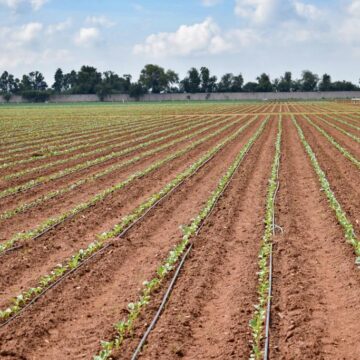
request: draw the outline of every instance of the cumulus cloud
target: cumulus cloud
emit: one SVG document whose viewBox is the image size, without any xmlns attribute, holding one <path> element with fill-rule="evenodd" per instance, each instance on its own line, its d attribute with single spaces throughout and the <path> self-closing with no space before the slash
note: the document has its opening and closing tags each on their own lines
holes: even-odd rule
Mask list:
<svg viewBox="0 0 360 360">
<path fill-rule="evenodd" d="M 191 25 L 181 25 L 178 30 L 172 33 L 166 32 L 151 35 L 146 38 L 145 43 L 135 45 L 134 50 L 135 55 L 141 53 L 157 57 L 167 55 L 180 55 L 182 56 L 194 53 L 204 52 L 208 51 L 214 38 L 219 37 L 220 30 L 216 23 L 211 18 L 207 18 L 204 22 Z"/>
<path fill-rule="evenodd" d="M 212 18 L 206 18 L 203 22 L 190 25 L 182 25 L 174 32 L 168 32 L 153 34 L 147 37 L 144 43 L 135 45 L 134 50 L 134 54 L 143 54 L 158 58 L 168 56 L 183 56 L 207 54 L 218 54 L 231 51 L 238 51 L 240 47 L 251 45 L 256 41 L 260 40 L 259 36 L 255 35 L 255 31 L 248 29 L 236 30 L 224 32 L 219 27 Z"/>
<path fill-rule="evenodd" d="M 72 24 L 72 20 L 70 18 L 66 20 L 65 21 L 49 25 L 46 30 L 46 33 L 49 35 L 53 35 L 57 33 L 60 33 L 70 28 Z"/>
<path fill-rule="evenodd" d="M 97 26 L 102 27 L 109 28 L 115 25 L 115 22 L 111 21 L 110 19 L 103 15 L 99 16 L 88 16 L 85 21 L 87 25 L 93 26 Z"/>
<path fill-rule="evenodd" d="M 211 7 L 216 5 L 222 2 L 222 0 L 201 0 L 203 6 L 207 7 Z"/>
<path fill-rule="evenodd" d="M 43 24 L 36 22 L 25 24 L 21 26 L 15 27 L 9 28 L 11 27 L 0 27 L 0 42 L 2 43 L 2 47 L 7 49 L 11 48 L 15 48 L 23 46 L 29 45 L 41 37 L 42 32 L 44 27 Z"/>
<path fill-rule="evenodd" d="M 74 38 L 74 40 L 77 45 L 87 47 L 96 44 L 100 39 L 100 30 L 94 27 L 87 27 L 85 28 L 81 28 Z"/>
<path fill-rule="evenodd" d="M 279 0 L 236 0 L 235 9 L 235 14 L 240 17 L 245 18 L 255 23 L 263 23 L 267 22 L 272 19 L 276 12 L 279 5 Z"/>
<path fill-rule="evenodd" d="M 307 4 L 297 1 L 294 2 L 294 7 L 297 14 L 301 17 L 311 20 L 315 20 L 321 17 L 322 16 L 322 12 L 314 5 L 310 4 Z"/>
<path fill-rule="evenodd" d="M 0 0 L 0 5 L 6 6 L 7 7 L 14 11 L 25 11 L 30 8 L 30 9 L 35 10 L 35 11 L 40 9 L 44 4 L 48 2 L 48 0 Z"/>
</svg>

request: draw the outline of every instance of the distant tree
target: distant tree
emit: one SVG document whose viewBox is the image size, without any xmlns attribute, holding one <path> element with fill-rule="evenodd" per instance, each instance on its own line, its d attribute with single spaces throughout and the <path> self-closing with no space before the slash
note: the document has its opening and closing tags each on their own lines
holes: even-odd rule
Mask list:
<svg viewBox="0 0 360 360">
<path fill-rule="evenodd" d="M 244 78 L 243 78 L 242 74 L 240 74 L 236 76 L 233 76 L 231 86 L 231 91 L 234 92 L 241 92 L 243 87 L 244 82 Z"/>
<path fill-rule="evenodd" d="M 171 85 L 178 82 L 178 76 L 175 72 L 171 70 L 165 71 L 165 69 L 157 65 L 151 64 L 147 64 L 141 71 L 139 81 L 147 91 L 151 91 L 153 93 L 158 93 L 163 92 L 170 89 Z"/>
<path fill-rule="evenodd" d="M 293 90 L 293 88 L 292 73 L 288 71 L 286 72 L 285 72 L 284 76 L 281 77 L 279 81 L 276 85 L 276 89 L 280 92 L 289 92 Z"/>
<path fill-rule="evenodd" d="M 188 76 L 183 79 L 180 84 L 182 90 L 187 93 L 196 93 L 200 92 L 200 89 L 201 79 L 199 71 L 195 68 L 193 66 L 188 72 Z"/>
<path fill-rule="evenodd" d="M 352 83 L 347 81 L 337 81 L 332 83 L 331 88 L 332 91 L 359 91 L 360 89 L 359 87 Z"/>
<path fill-rule="evenodd" d="M 332 89 L 332 85 L 331 76 L 327 74 L 324 74 L 319 84 L 319 90 L 322 91 L 331 91 Z"/>
<path fill-rule="evenodd" d="M 271 83 L 269 75 L 268 75 L 264 73 L 257 77 L 258 84 L 256 90 L 258 92 L 269 92 L 273 91 L 273 87 Z"/>
<path fill-rule="evenodd" d="M 319 78 L 317 74 L 315 74 L 308 70 L 304 70 L 302 73 L 302 77 L 300 81 L 301 87 L 301 91 L 307 91 L 305 92 L 311 91 L 315 91 L 319 80 Z"/>
<path fill-rule="evenodd" d="M 20 88 L 21 92 L 34 90 L 37 91 L 43 91 L 47 89 L 47 84 L 42 73 L 38 71 L 34 71 L 32 72 L 31 72 L 27 75 L 23 75 L 22 79 L 20 83 Z"/>
<path fill-rule="evenodd" d="M 146 94 L 147 90 L 140 82 L 136 82 L 138 83 L 132 83 L 129 90 L 129 96 L 138 100 L 142 95 Z"/>
<path fill-rule="evenodd" d="M 227 73 L 222 76 L 220 81 L 218 85 L 218 90 L 221 92 L 229 92 L 233 91 L 231 89 L 232 85 L 233 75 L 232 73 Z"/>
<path fill-rule="evenodd" d="M 96 68 L 91 66 L 82 66 L 80 70 L 77 74 L 76 81 L 76 85 L 72 88 L 73 92 L 84 94 L 96 94 L 97 86 L 101 84 L 102 78 L 102 73 L 98 72 Z"/>
<path fill-rule="evenodd" d="M 200 70 L 200 80 L 201 78 L 200 90 L 201 92 L 205 92 L 210 93 L 216 91 L 216 87 L 217 77 L 215 76 L 210 76 L 210 70 L 206 67 L 201 67 Z"/>
<path fill-rule="evenodd" d="M 249 82 L 244 85 L 242 90 L 245 92 L 253 92 L 257 91 L 258 85 L 258 83 L 254 82 Z"/>
<path fill-rule="evenodd" d="M 61 93 L 64 89 L 64 76 L 63 72 L 61 68 L 58 68 L 55 73 L 54 77 L 55 81 L 52 87 L 56 93 Z"/>
<path fill-rule="evenodd" d="M 74 70 L 71 71 L 71 72 L 64 75 L 63 82 L 63 87 L 64 91 L 68 91 L 72 89 L 75 89 L 77 84 L 77 72 Z"/>
<path fill-rule="evenodd" d="M 11 74 L 6 71 L 4 71 L 0 77 L 0 93 L 5 94 L 14 94 L 18 92 L 19 90 L 19 85 L 20 81 Z"/>
</svg>

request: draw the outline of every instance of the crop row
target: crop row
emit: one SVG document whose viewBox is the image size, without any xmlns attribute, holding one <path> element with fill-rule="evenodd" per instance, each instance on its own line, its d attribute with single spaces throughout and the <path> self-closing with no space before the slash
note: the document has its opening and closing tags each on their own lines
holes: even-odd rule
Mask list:
<svg viewBox="0 0 360 360">
<path fill-rule="evenodd" d="M 304 114 L 304 118 L 314 127 L 333 145 L 334 145 L 337 150 L 341 153 L 355 165 L 359 168 L 360 168 L 360 161 L 346 149 L 336 142 L 336 140 L 320 127 L 311 121 L 311 119 L 305 115 Z"/>
<path fill-rule="evenodd" d="M 265 228 L 260 247 L 258 264 L 259 268 L 258 275 L 258 285 L 257 289 L 258 297 L 258 302 L 255 306 L 255 310 L 249 323 L 252 334 L 252 349 L 250 359 L 260 360 L 263 356 L 263 349 L 264 330 L 267 312 L 267 308 L 270 297 L 269 291 L 270 285 L 269 277 L 270 271 L 270 256 L 272 249 L 272 238 L 275 230 L 274 228 L 275 224 L 274 220 L 275 216 L 275 199 L 278 186 L 278 175 L 280 166 L 281 150 L 282 128 L 282 120 L 280 117 L 278 124 L 278 132 L 275 147 L 275 153 L 271 171 L 267 193 L 265 218 L 264 219 Z"/>
<path fill-rule="evenodd" d="M 114 147 L 114 141 L 121 141 L 127 137 L 140 134 L 157 128 L 162 125 L 166 128 L 168 127 L 168 124 L 164 125 L 162 120 L 160 120 L 145 126 L 141 124 L 137 126 L 133 124 L 129 124 L 128 126 L 117 129 L 113 129 L 110 133 L 117 137 L 121 129 L 121 136 L 117 138 L 108 139 L 108 134 L 104 140 L 98 140 L 94 143 L 93 139 L 88 139 L 85 143 L 78 145 L 70 147 L 66 146 L 65 150 L 59 150 L 53 149 L 42 155 L 35 157 L 31 156 L 26 159 L 17 160 L 0 165 L 0 169 L 12 167 L 22 164 L 27 164 L 36 161 L 42 160 L 50 157 L 64 155 L 68 154 L 72 152 L 88 148 L 89 147 L 94 147 L 106 144 L 109 144 L 105 147 L 101 147 L 93 151 L 85 152 L 81 153 L 81 155 L 86 156 L 91 156 L 95 151 L 95 155 L 96 154 L 102 151 L 105 151 L 111 147 Z M 179 127 L 183 124 L 183 120 L 177 120 L 169 124 L 173 125 L 177 125 L 180 123 Z M 119 144 L 117 143 L 115 147 L 122 146 L 123 142 Z M 74 158 L 73 156 L 63 160 L 70 160 Z M 46 164 L 46 165 L 53 164 L 57 164 L 56 160 L 55 162 Z M 129 130 L 131 130 L 129 134 Z"/>
<path fill-rule="evenodd" d="M 322 118 L 318 116 L 316 116 L 317 118 L 318 119 L 324 122 L 330 126 L 336 129 L 352 139 L 357 142 L 360 143 L 360 138 L 351 133 L 348 132 L 342 128 L 331 122 L 327 121 L 327 120 Z"/>
<path fill-rule="evenodd" d="M 98 142 L 103 139 L 111 138 L 118 136 L 120 131 L 122 137 L 126 136 L 125 132 L 134 131 L 140 129 L 145 130 L 164 123 L 164 119 L 155 119 L 155 120 L 143 122 L 133 122 L 112 126 L 102 131 L 92 131 L 83 136 L 75 137 L 75 141 L 71 140 L 69 142 L 69 137 L 66 137 L 66 143 L 64 143 L 64 137 L 60 138 L 54 145 L 50 145 L 47 141 L 45 148 L 42 142 L 38 147 L 34 147 L 34 144 L 20 148 L 13 149 L 9 151 L 10 155 L 2 158 L 0 160 L 2 162 L 10 160 L 14 160 L 19 157 L 23 157 L 27 155 L 35 161 L 48 157 L 64 154 L 87 147 L 94 146 L 93 142 L 95 134 Z M 35 158 L 29 154 L 23 152 L 30 149 L 34 152 L 41 154 Z M 13 153 L 21 152 L 21 154 L 15 154 Z"/>
<path fill-rule="evenodd" d="M 331 208 L 334 210 L 337 219 L 339 223 L 343 229 L 346 241 L 353 246 L 356 256 L 356 263 L 360 266 L 360 242 L 357 238 L 352 224 L 348 219 L 346 214 L 337 200 L 326 177 L 325 172 L 321 168 L 317 160 L 316 156 L 311 147 L 308 143 L 300 126 L 292 115 L 292 120 L 297 129 L 300 139 L 310 159 L 312 165 L 315 171 L 318 176 L 322 189 L 326 195 Z"/>
<path fill-rule="evenodd" d="M 211 212 L 247 153 L 263 131 L 268 119 L 267 117 L 262 123 L 255 133 L 243 147 L 237 155 L 235 159 L 226 172 L 220 179 L 216 188 L 212 193 L 204 206 L 198 214 L 188 226 L 182 226 L 182 236 L 181 240 L 170 252 L 168 256 L 162 264 L 157 268 L 155 277 L 148 281 L 144 282 L 144 287 L 141 293 L 139 300 L 133 303 L 128 303 L 128 309 L 129 313 L 126 319 L 120 321 L 114 325 L 115 329 L 117 333 L 115 338 L 111 341 L 101 341 L 101 350 L 98 355 L 94 356 L 94 360 L 105 360 L 109 359 L 114 349 L 119 349 L 125 337 L 130 334 L 136 320 L 139 316 L 142 309 L 149 304 L 151 300 L 151 296 L 160 285 L 168 274 L 174 269 L 176 264 L 188 246 L 190 242 L 196 235 L 202 224 Z"/>
<path fill-rule="evenodd" d="M 92 160 L 88 160 L 72 167 L 61 170 L 49 175 L 42 176 L 35 179 L 29 181 L 23 184 L 8 188 L 0 192 L 0 198 L 1 198 L 27 190 L 50 181 L 62 178 L 66 176 L 74 173 L 108 161 L 113 160 L 126 155 L 137 150 L 143 149 L 151 145 L 158 143 L 167 139 L 187 132 L 200 125 L 193 125 L 193 126 L 183 129 L 177 131 L 156 139 L 152 140 L 133 146 L 124 149 L 117 152 L 113 152 L 104 156 Z M 206 124 L 206 122 L 202 124 Z"/>
<path fill-rule="evenodd" d="M 354 129 L 360 131 L 360 127 L 359 127 L 348 122 L 343 119 L 337 118 L 336 116 L 336 118 L 332 116 L 331 115 L 331 119 L 337 122 L 341 123 Z"/>
<path fill-rule="evenodd" d="M 119 223 L 114 226 L 111 230 L 98 235 L 96 240 L 88 245 L 87 249 L 82 249 L 77 252 L 68 260 L 63 263 L 56 266 L 48 275 L 44 275 L 39 281 L 37 286 L 29 289 L 19 295 L 12 301 L 12 305 L 4 310 L 0 311 L 0 319 L 7 319 L 18 312 L 31 300 L 43 292 L 50 286 L 71 271 L 77 268 L 88 258 L 103 248 L 108 244 L 110 239 L 114 238 L 123 232 L 127 228 L 137 221 L 157 203 L 187 179 L 193 175 L 203 166 L 209 161 L 222 149 L 229 143 L 242 133 L 254 120 L 251 120 L 225 139 L 216 145 L 183 171 L 177 175 L 174 179 L 164 186 L 160 191 L 153 194 L 144 202 L 133 210 L 127 215 L 123 217 Z M 145 175 L 146 171 L 150 171 L 149 168 L 136 175 L 139 177 Z M 126 182 L 130 181 L 131 177 L 122 183 L 124 187 Z M 261 126 L 261 130 L 265 125 L 266 119 Z"/>
<path fill-rule="evenodd" d="M 74 190 L 80 186 L 106 176 L 127 166 L 135 163 L 145 158 L 152 156 L 181 142 L 190 140 L 200 134 L 217 127 L 226 121 L 227 124 L 216 131 L 192 143 L 191 146 L 185 147 L 189 150 L 198 145 L 222 133 L 242 120 L 244 118 L 240 118 L 230 123 L 229 119 L 225 119 L 209 126 L 196 131 L 155 148 L 144 152 L 126 161 L 112 165 L 106 169 L 81 179 L 63 188 L 55 190 L 43 195 L 28 203 L 24 203 L 17 206 L 16 208 L 6 211 L 0 215 L 0 219 L 8 219 L 19 213 L 23 213 L 27 210 L 32 208 L 58 196 L 63 195 Z"/>
</svg>

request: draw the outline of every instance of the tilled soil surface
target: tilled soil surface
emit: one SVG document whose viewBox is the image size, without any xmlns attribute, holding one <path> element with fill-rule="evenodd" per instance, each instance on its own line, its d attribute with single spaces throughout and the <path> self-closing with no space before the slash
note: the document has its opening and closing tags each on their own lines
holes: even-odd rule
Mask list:
<svg viewBox="0 0 360 360">
<path fill-rule="evenodd" d="M 344 103 L 265 103 L 199 104 L 126 107 L 96 108 L 74 107 L 61 114 L 45 107 L 37 120 L 35 111 L 17 110 L 14 124 L 10 108 L 0 115 L 0 129 L 4 139 L 0 147 L 0 158 L 8 157 L 6 150 L 21 147 L 22 140 L 31 145 L 26 132 L 15 132 L 34 121 L 34 139 L 43 139 L 55 144 L 70 144 L 78 138 L 91 141 L 108 138 L 114 149 L 122 149 L 121 143 L 112 142 L 110 118 L 115 130 L 132 140 L 132 128 L 121 126 L 134 120 L 134 126 L 159 121 L 159 126 L 143 134 L 170 127 L 172 122 L 182 129 L 200 120 L 205 121 L 183 135 L 213 124 L 211 129 L 107 175 L 5 220 L 0 220 L 0 240 L 7 240 L 17 232 L 31 229 L 46 219 L 58 215 L 169 155 L 231 123 L 231 127 L 120 190 L 35 240 L 25 241 L 21 248 L 0 255 L 0 311 L 11 305 L 11 298 L 36 285 L 41 277 L 95 239 L 96 235 L 108 230 L 206 152 L 258 114 L 258 119 L 221 150 L 204 166 L 154 208 L 121 239 L 109 239 L 110 247 L 46 293 L 4 327 L 0 321 L 0 360 L 91 359 L 100 351 L 100 340 L 112 340 L 116 334 L 112 324 L 128 316 L 127 304 L 138 299 L 145 280 L 151 279 L 170 251 L 181 239 L 180 226 L 188 224 L 197 215 L 240 150 L 254 133 L 266 116 L 270 116 L 269 122 L 241 164 L 226 190 L 203 225 L 200 234 L 192 239 L 194 246 L 180 274 L 167 305 L 141 353 L 143 359 L 248 359 L 251 352 L 251 334 L 249 323 L 258 300 L 258 255 L 263 234 L 266 199 L 277 131 L 278 120 L 282 118 L 283 133 L 279 178 L 280 186 L 275 206 L 276 219 L 279 229 L 274 237 L 274 265 L 270 336 L 270 359 L 347 359 L 360 359 L 360 276 L 352 247 L 345 242 L 344 232 L 331 209 L 290 116 L 294 115 L 326 176 L 335 195 L 353 226 L 356 234 L 360 234 L 360 212 L 359 169 L 304 118 L 305 114 L 359 160 L 360 146 L 355 140 L 316 117 L 320 117 L 358 137 L 358 130 L 334 120 L 338 118 L 360 127 L 360 108 Z M 45 194 L 173 140 L 175 136 L 127 155 L 0 200 L 0 213 Z M 126 337 L 122 347 L 113 353 L 112 359 L 130 359 L 141 337 L 157 310 L 171 278 L 172 272 L 152 297 L 150 303 L 136 320 L 132 334 Z M 2 188 L 81 162 L 79 160 L 1 184 Z M 86 125 L 84 132 L 77 126 L 62 139 L 55 134 L 67 133 L 58 123 L 62 117 L 67 124 L 73 118 Z M 20 170 L 83 152 L 79 150 L 67 155 L 45 159 L 14 168 Z M 14 152 L 14 161 L 26 157 L 28 153 Z M 100 118 L 94 127 L 89 119 L 96 114 Z M 11 172 L 10 168 L 1 172 L 4 176 Z M 12 143 L 8 134 L 15 134 Z M 109 122 L 101 125 L 109 115 Z"/>
<path fill-rule="evenodd" d="M 284 123 L 283 151 L 281 164 L 280 179 L 281 186 L 277 203 L 277 222 L 284 230 L 283 235 L 276 236 L 274 256 L 274 267 L 273 320 L 271 328 L 271 359 L 360 359 L 360 329 L 358 325 L 360 320 L 359 306 L 360 286 L 360 274 L 354 263 L 354 256 L 349 245 L 345 243 L 342 230 L 337 223 L 324 195 L 319 191 L 320 185 L 307 156 L 299 140 L 296 129 L 288 118 Z M 320 137 L 316 137 L 321 144 Z"/>
</svg>

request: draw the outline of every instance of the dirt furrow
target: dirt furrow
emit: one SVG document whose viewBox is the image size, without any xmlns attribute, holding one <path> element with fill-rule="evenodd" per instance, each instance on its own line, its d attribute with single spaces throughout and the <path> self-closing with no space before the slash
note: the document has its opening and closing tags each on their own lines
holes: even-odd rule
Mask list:
<svg viewBox="0 0 360 360">
<path fill-rule="evenodd" d="M 113 321 L 122 317 L 126 311 L 127 302 L 136 297 L 143 281 L 150 278 L 160 261 L 167 256 L 169 251 L 179 238 L 179 226 L 188 222 L 201 208 L 222 175 L 254 131 L 253 127 L 217 154 L 214 159 L 205 166 L 168 198 L 123 239 L 119 240 L 103 257 L 97 258 L 82 269 L 74 276 L 46 295 L 34 306 L 10 325 L 1 330 L 0 345 L 3 351 L 13 352 L 18 356 L 25 356 L 29 359 L 57 359 L 62 356 L 70 359 L 89 358 L 95 353 L 99 346 L 98 340 L 111 333 Z"/>
<path fill-rule="evenodd" d="M 106 198 L 95 206 L 83 212 L 74 218 L 67 221 L 63 224 L 38 239 L 24 243 L 24 247 L 16 251 L 3 255 L 1 259 L 0 270 L 0 292 L 2 292 L 2 303 L 10 297 L 15 295 L 21 290 L 34 286 L 34 281 L 44 274 L 50 271 L 57 263 L 61 262 L 77 250 L 86 246 L 93 241 L 96 235 L 113 227 L 121 218 L 143 202 L 151 194 L 160 189 L 198 157 L 223 139 L 226 135 L 222 134 L 184 155 L 174 160 L 143 178 L 133 181 L 130 185 Z M 221 150 L 218 157 L 226 159 L 230 158 L 238 147 L 238 143 L 242 143 L 254 130 L 260 121 L 256 121 L 252 124 L 234 141 Z M 31 272 L 27 269 L 31 268 Z"/>
<path fill-rule="evenodd" d="M 353 155 L 359 159 L 360 159 L 360 144 L 347 135 L 325 123 L 325 122 L 321 121 L 315 117 L 310 115 L 309 118 L 320 127 L 336 140 L 336 142 L 342 146 L 349 151 Z"/>
<path fill-rule="evenodd" d="M 359 335 L 360 307 L 358 300 L 360 295 L 360 275 L 354 264 L 354 256 L 351 248 L 345 241 L 342 229 L 337 223 L 333 212 L 320 188 L 319 182 L 299 139 L 296 129 L 289 118 L 283 122 L 283 148 L 280 175 L 280 190 L 277 202 L 277 222 L 284 230 L 283 235 L 276 236 L 274 251 L 274 272 L 271 338 L 271 359 L 345 359 L 354 360 L 360 357 Z"/>
<path fill-rule="evenodd" d="M 267 131 L 256 143 L 244 160 L 225 193 L 218 203 L 213 213 L 206 222 L 199 236 L 194 239 L 194 248 L 183 269 L 164 312 L 149 339 L 141 358 L 150 359 L 249 359 L 251 332 L 248 325 L 257 296 L 257 260 L 263 229 L 263 221 L 268 180 L 273 156 L 276 133 L 276 122 L 274 117 Z M 116 359 L 126 359 L 130 358 L 144 329 L 140 325 L 134 337 L 118 352 Z M 149 323 L 156 309 L 154 306 L 146 315 L 143 324 Z"/>
<path fill-rule="evenodd" d="M 343 208 L 349 216 L 349 218 L 353 224 L 356 231 L 360 233 L 360 190 L 359 183 L 360 173 L 358 169 L 347 159 L 324 137 L 313 127 L 304 120 L 305 119 L 299 119 L 299 123 L 303 130 L 306 138 L 316 155 L 321 167 L 325 171 L 326 175 L 337 198 Z"/>
</svg>

